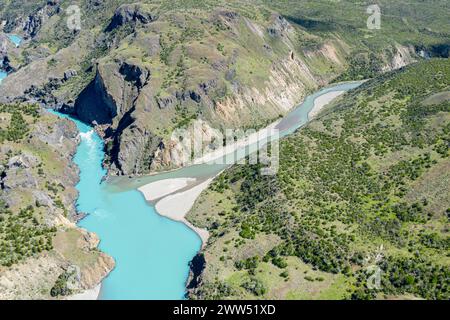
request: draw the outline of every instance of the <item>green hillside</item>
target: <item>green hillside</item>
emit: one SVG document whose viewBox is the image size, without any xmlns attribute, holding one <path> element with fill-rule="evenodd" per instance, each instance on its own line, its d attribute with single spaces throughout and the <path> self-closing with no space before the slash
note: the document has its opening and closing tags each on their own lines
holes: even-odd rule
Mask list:
<svg viewBox="0 0 450 320">
<path fill-rule="evenodd" d="M 77 116 L 84 121 L 100 124 L 107 147 L 106 165 L 111 175 L 137 175 L 180 167 L 186 164 L 190 156 L 180 151 L 179 131 L 201 123 L 209 134 L 225 128 L 259 128 L 283 115 L 313 90 L 334 81 L 370 78 L 421 59 L 420 55 L 448 56 L 449 32 L 446 22 L 446 1 L 400 3 L 396 1 L 379 1 L 382 14 L 381 30 L 369 30 L 366 26 L 368 1 L 282 1 L 244 0 L 170 1 L 141 1 L 134 3 L 117 0 L 101 1 L 26 1 L 21 7 L 14 1 L 1 1 L 0 17 L 6 21 L 3 31 L 22 34 L 27 39 L 19 48 L 6 53 L 11 66 L 15 70 L 0 88 L 0 96 L 13 100 L 36 100 Z M 66 9 L 71 5 L 78 5 L 81 16 L 80 30 L 68 30 Z"/>
<path fill-rule="evenodd" d="M 433 59 L 375 79 L 346 95 L 309 124 L 280 143 L 280 168 L 276 176 L 260 176 L 259 165 L 237 165 L 221 174 L 213 185 L 203 193 L 188 217 L 191 222 L 210 231 L 212 236 L 204 252 L 206 265 L 200 286 L 190 291 L 191 298 L 354 298 L 360 299 L 387 298 L 399 296 L 432 299 L 449 299 L 448 278 L 450 274 L 450 238 L 448 233 L 450 208 L 449 171 L 450 115 L 450 61 L 446 59 Z M 380 289 L 371 290 L 366 286 L 375 265 L 382 270 Z M 382 258 L 376 262 L 373 258 L 381 247 Z"/>
</svg>

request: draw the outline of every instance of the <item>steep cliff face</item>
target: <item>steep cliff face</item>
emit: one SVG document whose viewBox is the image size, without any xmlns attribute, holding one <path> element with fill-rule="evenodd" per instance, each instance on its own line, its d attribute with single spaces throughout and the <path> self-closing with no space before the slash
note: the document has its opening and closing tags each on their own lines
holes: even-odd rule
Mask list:
<svg viewBox="0 0 450 320">
<path fill-rule="evenodd" d="M 124 153 L 132 157 L 139 157 L 144 151 L 144 147 L 149 144 L 148 139 L 139 138 L 146 135 L 145 129 L 143 133 L 142 127 L 131 126 L 135 121 L 133 113 L 135 111 L 137 102 L 140 96 L 141 89 L 146 85 L 150 77 L 150 71 L 145 68 L 130 61 L 108 61 L 98 65 L 95 77 L 81 93 L 76 99 L 73 112 L 82 120 L 88 123 L 98 125 L 110 147 L 108 154 L 112 167 L 121 170 L 122 165 L 125 161 Z M 128 141 L 126 135 L 122 137 L 123 131 L 126 130 L 131 131 L 133 138 Z M 132 166 L 136 166 L 136 158 L 130 161 Z"/>
<path fill-rule="evenodd" d="M 138 174 L 182 166 L 192 160 L 183 147 L 179 131 L 192 130 L 200 122 L 210 138 L 217 137 L 212 132 L 226 128 L 259 127 L 286 113 L 310 91 L 332 79 L 338 73 L 319 74 L 307 64 L 315 58 L 304 58 L 304 52 L 295 45 L 299 32 L 287 20 L 276 14 L 254 21 L 233 11 L 219 10 L 210 13 L 200 12 L 200 23 L 191 15 L 181 15 L 173 12 L 165 14 L 148 14 L 145 20 L 133 10 L 142 10 L 122 6 L 116 12 L 106 30 L 118 32 L 131 25 L 135 30 L 133 34 L 125 38 L 107 57 L 98 62 L 95 79 L 80 93 L 75 102 L 75 112 L 83 121 L 100 124 L 106 141 L 108 157 L 106 161 L 111 173 L 128 174 Z M 326 64 L 335 65 L 337 71 L 345 68 L 344 52 L 330 42 L 329 46 L 334 48 L 335 56 L 325 56 Z M 136 57 L 136 50 L 144 57 L 140 62 Z M 205 140 L 204 144 L 207 152 L 210 140 Z"/>
<path fill-rule="evenodd" d="M 150 75 L 149 71 L 137 65 L 125 61 L 101 64 L 99 64 L 95 77 L 81 93 L 77 98 L 74 105 L 74 111 L 80 119 L 88 123 L 105 124 L 112 124 L 114 118 L 118 116 L 122 117 L 134 107 L 135 101 L 139 95 L 139 91 L 146 83 Z"/>
<path fill-rule="evenodd" d="M 120 6 L 115 12 L 109 24 L 105 30 L 106 32 L 110 32 L 124 25 L 129 24 L 147 24 L 157 19 L 157 16 L 148 8 L 144 5 L 136 3 L 137 4 L 125 4 Z"/>
<path fill-rule="evenodd" d="M 89 123 L 104 124 L 108 124 L 112 123 L 112 119 L 117 116 L 117 106 L 116 101 L 113 96 L 110 95 L 106 89 L 104 81 L 101 72 L 97 71 L 95 78 L 80 94 L 75 102 L 74 111 L 81 120 Z"/>
<path fill-rule="evenodd" d="M 92 16 L 86 17 L 81 31 L 60 36 L 51 26 L 66 28 L 64 17 L 57 4 L 48 4 L 33 13 L 43 12 L 45 19 L 39 13 L 34 21 L 42 21 L 37 33 L 27 29 L 40 46 L 23 48 L 29 54 L 43 57 L 21 67 L 3 82 L 0 92 L 0 100 L 32 100 L 51 105 L 62 111 L 76 114 L 83 121 L 98 125 L 107 146 L 105 164 L 111 174 L 144 174 L 152 171 L 174 168 L 187 164 L 191 156 L 184 151 L 183 144 L 178 133 L 183 130 L 193 130 L 196 123 L 202 122 L 209 136 L 214 137 L 213 132 L 230 128 L 259 128 L 285 114 L 304 98 L 307 93 L 336 79 L 345 80 L 368 77 L 407 65 L 416 59 L 416 50 L 391 41 L 381 52 L 372 52 L 366 41 L 361 49 L 339 32 L 313 32 L 314 28 L 305 27 L 294 19 L 288 19 L 262 5 L 248 6 L 243 4 L 216 6 L 211 11 L 188 5 L 189 9 L 175 8 L 167 4 L 154 4 L 144 1 L 132 4 L 111 5 L 108 1 L 85 4 Z M 61 48 L 55 55 L 48 52 L 48 43 L 55 43 Z M 207 153 L 212 141 L 206 140 L 203 144 Z"/>
</svg>

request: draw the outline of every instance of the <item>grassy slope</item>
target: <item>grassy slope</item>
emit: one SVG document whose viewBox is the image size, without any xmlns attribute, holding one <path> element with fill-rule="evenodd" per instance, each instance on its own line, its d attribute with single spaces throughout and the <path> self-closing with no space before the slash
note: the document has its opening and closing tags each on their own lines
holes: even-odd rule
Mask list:
<svg viewBox="0 0 450 320">
<path fill-rule="evenodd" d="M 439 59 L 421 63 L 374 80 L 347 95 L 306 127 L 282 141 L 280 170 L 275 177 L 260 176 L 258 166 L 236 166 L 222 174 L 210 188 L 202 194 L 188 218 L 193 224 L 210 229 L 212 237 L 204 252 L 207 261 L 202 286 L 190 296 L 194 298 L 370 298 L 408 294 L 429 299 L 448 299 L 447 279 L 450 271 L 448 221 L 450 204 L 448 176 L 449 159 L 450 105 L 445 92 L 450 89 L 450 60 Z M 366 269 L 369 264 L 363 260 L 376 252 L 380 245 L 384 246 L 383 259 L 377 263 L 383 271 L 381 290 L 368 290 Z"/>
<path fill-rule="evenodd" d="M 188 28 L 185 32 L 174 26 L 163 25 L 157 32 L 166 35 L 167 47 L 173 49 L 172 44 L 180 43 L 179 35 L 187 36 L 187 42 L 193 38 L 202 38 L 205 32 L 208 37 L 209 25 L 195 26 L 205 18 L 205 13 L 218 8 L 222 8 L 238 12 L 253 21 L 263 23 L 270 16 L 271 10 L 277 11 L 305 32 L 298 37 L 298 49 L 316 48 L 322 44 L 325 39 L 334 39 L 338 37 L 351 47 L 352 55 L 358 54 L 364 57 L 364 63 L 370 64 L 367 54 L 373 51 L 379 60 L 381 53 L 386 54 L 395 43 L 406 45 L 427 46 L 448 43 L 449 31 L 445 7 L 449 6 L 446 1 L 437 0 L 432 3 L 419 1 L 379 1 L 382 12 L 382 29 L 375 31 L 367 30 L 366 23 L 368 15 L 365 11 L 371 1 L 366 1 L 356 4 L 352 1 L 339 1 L 339 5 L 329 0 L 311 1 L 275 1 L 255 0 L 251 2 L 237 0 L 231 1 L 210 0 L 206 1 L 139 1 L 139 3 L 148 3 L 148 10 L 158 15 L 170 14 L 178 14 L 181 22 L 183 16 L 195 18 L 185 23 Z M 80 6 L 82 14 L 82 31 L 91 31 L 91 37 L 95 37 L 108 25 L 110 17 L 118 6 L 129 2 L 121 0 L 110 0 L 96 6 L 84 1 L 62 1 L 62 8 L 75 4 Z M 67 46 L 78 37 L 74 34 L 68 33 L 65 27 L 66 17 L 63 13 L 51 18 L 44 27 L 35 44 L 44 45 L 54 51 Z M 35 6 L 16 8 L 11 4 L 5 7 L 3 15 L 15 16 L 32 10 Z M 108 53 L 95 51 L 86 60 L 87 64 L 90 59 L 109 54 Z M 223 40 L 223 33 L 218 29 L 218 33 L 212 35 L 216 42 Z M 140 59 L 145 53 L 137 46 L 134 53 Z M 252 38 L 242 39 L 245 45 L 252 48 Z M 346 75 L 355 79 L 357 74 Z M 357 73 L 363 72 L 362 68 L 357 68 Z"/>
<path fill-rule="evenodd" d="M 291 0 L 269 1 L 262 0 L 266 4 L 310 30 L 320 32 L 338 32 L 344 35 L 344 31 L 349 31 L 354 40 L 373 46 L 380 46 L 388 41 L 394 40 L 403 44 L 430 45 L 447 42 L 450 28 L 447 22 L 449 6 L 448 2 L 444 0 L 422 1 L 394 1 L 390 0 L 370 1 L 361 1 L 343 0 L 338 2 L 326 0 L 307 0 L 301 1 Z M 369 16 L 366 12 L 368 5 L 378 4 L 381 10 L 381 29 L 375 32 L 367 30 L 366 23 Z"/>
<path fill-rule="evenodd" d="M 365 12 L 369 5 L 373 5 L 374 1 L 349 1 L 310 0 L 300 1 L 292 0 L 270 1 L 262 0 L 266 5 L 279 12 L 292 22 L 301 26 L 310 33 L 323 37 L 336 35 L 347 43 L 351 47 L 352 53 L 348 56 L 349 69 L 337 80 L 361 79 L 375 76 L 379 71 L 379 67 L 385 57 L 393 56 L 391 47 L 397 43 L 406 46 L 411 46 L 433 50 L 442 45 L 449 46 L 450 27 L 448 21 L 449 2 L 444 0 L 426 1 L 396 1 L 384 0 L 376 2 L 381 10 L 381 30 L 368 30 L 366 24 L 369 15 Z M 303 46 L 316 46 L 315 40 L 308 39 L 301 41 Z"/>
<path fill-rule="evenodd" d="M 105 56 L 109 59 L 129 59 L 152 69 L 155 86 L 160 87 L 155 93 L 163 96 L 169 91 L 177 90 L 185 82 L 184 77 L 194 83 L 211 76 L 207 73 L 218 71 L 204 66 L 220 58 L 230 58 L 233 49 L 244 46 L 248 49 L 248 53 L 240 52 L 237 63 L 237 81 L 244 85 L 261 86 L 261 79 L 267 79 L 267 71 L 273 60 L 261 54 L 261 44 L 255 35 L 240 27 L 237 42 L 224 26 L 208 18 L 209 13 L 220 8 L 237 12 L 254 22 L 265 27 L 272 11 L 278 12 L 299 28 L 294 43 L 301 55 L 304 50 L 318 50 L 323 43 L 331 40 L 338 49 L 338 55 L 345 55 L 350 69 L 338 79 L 344 80 L 374 76 L 393 53 L 393 47 L 397 44 L 429 47 L 438 44 L 448 44 L 449 30 L 445 8 L 449 6 L 448 1 L 436 0 L 432 3 L 419 1 L 379 1 L 383 16 L 381 30 L 367 30 L 366 23 L 368 15 L 365 11 L 371 1 L 354 2 L 346 0 L 337 3 L 328 0 L 310 1 L 296 1 L 288 0 L 276 1 L 254 0 L 250 2 L 240 0 L 228 1 L 218 0 L 196 1 L 139 1 L 148 11 L 161 17 L 162 22 L 155 27 L 138 30 L 136 39 L 131 36 L 135 30 L 128 28 L 112 35 L 102 34 L 117 7 L 130 2 L 122 0 L 108 0 L 95 5 L 88 1 L 61 1 L 62 11 L 46 21 L 37 37 L 23 52 L 24 57 L 9 57 L 26 63 L 26 56 L 47 52 L 51 54 L 78 41 L 87 53 L 77 62 L 80 75 L 65 85 L 62 95 L 67 94 L 70 98 L 79 93 L 93 75 L 93 71 L 89 68 L 95 60 Z M 27 1 L 19 7 L 12 1 L 4 1 L 0 13 L 3 19 L 11 19 L 34 12 L 44 2 Z M 67 31 L 65 8 L 73 4 L 81 6 L 82 30 L 77 34 Z M 337 76 L 343 72 L 342 67 L 333 65 L 318 57 L 307 63 L 315 72 L 328 78 Z M 143 42 L 148 43 L 151 35 L 161 35 L 166 64 L 151 56 Z M 195 114 L 197 110 L 188 110 L 188 115 L 172 117 L 174 124 L 166 123 L 166 127 L 173 126 Z M 275 45 L 274 50 L 278 57 L 288 53 L 284 47 Z M 177 66 L 180 58 L 185 59 L 183 68 L 189 70 L 181 75 Z M 228 83 L 219 78 L 221 90 L 225 92 L 231 89 Z M 342 40 L 346 48 L 338 48 L 343 43 L 337 44 L 336 39 Z M 195 52 L 199 51 L 209 53 L 201 57 Z M 219 91 L 218 98 L 222 99 L 227 95 Z M 219 53 L 215 48 L 219 46 L 226 48 Z M 113 43 L 109 51 L 104 45 Z M 97 38 L 95 45 L 89 42 Z M 251 60 L 247 55 L 256 57 Z M 172 79 L 176 74 L 178 79 Z"/>
</svg>

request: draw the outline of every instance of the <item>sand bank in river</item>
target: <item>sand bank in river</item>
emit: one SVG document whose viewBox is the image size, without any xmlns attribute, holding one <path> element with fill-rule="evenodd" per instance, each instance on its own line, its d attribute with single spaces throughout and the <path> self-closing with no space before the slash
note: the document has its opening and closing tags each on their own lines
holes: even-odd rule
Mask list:
<svg viewBox="0 0 450 320">
<path fill-rule="evenodd" d="M 157 202 L 155 207 L 158 213 L 162 215 L 181 222 L 192 207 L 195 201 L 203 190 L 207 188 L 212 180 L 211 178 L 185 191 L 173 194 L 166 197 Z"/>
<path fill-rule="evenodd" d="M 146 185 L 138 189 L 148 201 L 152 201 L 156 199 L 161 199 L 156 202 L 155 209 L 161 215 L 176 221 L 179 221 L 184 223 L 198 234 L 202 240 L 203 246 L 206 245 L 209 235 L 208 231 L 194 226 L 185 219 L 186 214 L 188 213 L 203 190 L 207 188 L 213 179 L 213 177 L 203 182 L 198 184 L 187 190 L 176 193 L 172 193 L 178 190 L 182 189 L 194 183 L 197 180 L 193 178 L 176 178 L 170 179 L 160 180 Z"/>
<path fill-rule="evenodd" d="M 197 180 L 194 178 L 179 178 L 177 179 L 165 179 L 150 183 L 139 188 L 138 190 L 142 192 L 144 196 L 147 201 L 153 201 L 168 195 L 186 187 L 190 184 L 194 183 Z"/>
<path fill-rule="evenodd" d="M 193 164 L 202 164 L 212 162 L 218 160 L 222 161 L 222 158 L 227 155 L 234 154 L 237 150 L 242 149 L 248 146 L 256 144 L 258 142 L 265 143 L 269 140 L 273 139 L 274 131 L 275 127 L 279 124 L 280 120 L 277 120 L 266 127 L 250 134 L 249 135 L 238 140 L 225 146 L 217 148 L 216 150 L 209 152 L 205 154 L 201 157 L 194 159 Z"/>
<path fill-rule="evenodd" d="M 327 93 L 320 96 L 314 100 L 314 105 L 313 107 L 308 114 L 308 118 L 311 119 L 315 117 L 322 109 L 325 106 L 331 102 L 339 96 L 345 93 L 347 91 L 334 91 Z"/>
</svg>

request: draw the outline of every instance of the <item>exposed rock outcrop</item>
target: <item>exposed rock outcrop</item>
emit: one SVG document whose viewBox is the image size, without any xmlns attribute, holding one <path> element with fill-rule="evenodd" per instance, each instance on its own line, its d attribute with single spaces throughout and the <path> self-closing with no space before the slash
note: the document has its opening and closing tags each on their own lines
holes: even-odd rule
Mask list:
<svg viewBox="0 0 450 320">
<path fill-rule="evenodd" d="M 392 58 L 383 68 L 383 72 L 386 72 L 399 69 L 403 67 L 416 61 L 413 57 L 414 53 L 414 48 L 412 47 L 397 46 L 395 49 L 395 52 Z"/>
<path fill-rule="evenodd" d="M 117 9 L 108 26 L 105 31 L 109 32 L 119 27 L 129 23 L 135 24 L 138 23 L 147 24 L 156 20 L 157 16 L 152 13 L 147 11 L 146 7 L 140 4 L 124 4 Z"/>
<path fill-rule="evenodd" d="M 206 261 L 203 253 L 198 253 L 192 260 L 189 264 L 190 268 L 189 278 L 188 279 L 186 288 L 189 290 L 193 290 L 198 287 L 201 282 L 201 275 L 205 267 Z"/>
<path fill-rule="evenodd" d="M 75 112 L 80 119 L 88 123 L 92 123 L 103 124 L 112 123 L 112 119 L 117 115 L 117 105 L 114 97 L 109 94 L 105 87 L 103 77 L 98 69 L 95 78 L 80 94 L 75 102 L 74 109 L 75 107 Z"/>
<path fill-rule="evenodd" d="M 77 71 L 75 70 L 68 70 L 64 72 L 64 81 L 67 81 L 76 76 L 77 76 Z"/>
<path fill-rule="evenodd" d="M 291 29 L 292 31 L 292 27 L 290 24 L 285 18 L 280 15 L 274 15 L 272 24 L 267 28 L 269 35 L 270 35 L 274 37 L 282 37 L 287 36 L 287 34 Z"/>
<path fill-rule="evenodd" d="M 42 25 L 47 19 L 60 12 L 61 8 L 60 7 L 60 0 L 49 0 L 43 8 L 39 10 L 34 14 L 29 16 L 23 25 L 23 30 L 28 36 L 32 38 L 36 36 L 40 29 Z"/>
<path fill-rule="evenodd" d="M 201 20 L 191 14 L 163 10 L 154 4 L 122 4 L 115 11 L 106 29 L 99 31 L 95 40 L 89 35 L 82 38 L 83 32 L 69 47 L 44 60 L 34 62 L 18 71 L 14 76 L 4 80 L 0 89 L 0 99 L 34 100 L 49 105 L 63 112 L 75 114 L 83 121 L 95 124 L 106 145 L 105 165 L 111 174 L 134 175 L 184 166 L 190 156 L 183 151 L 183 142 L 176 136 L 179 129 L 192 128 L 196 121 L 204 121 L 207 133 L 228 128 L 259 127 L 284 115 L 309 92 L 337 78 L 348 66 L 347 58 L 353 50 L 342 38 L 334 35 L 326 39 L 314 34 L 309 35 L 281 15 L 271 12 L 262 19 L 251 19 L 237 10 L 226 8 L 201 13 Z M 413 55 L 407 47 L 393 50 L 387 49 L 389 59 L 380 59 L 380 64 L 374 67 L 375 73 L 402 67 L 410 62 Z M 90 66 L 83 70 L 72 61 L 89 61 Z M 306 36 L 313 45 L 299 46 L 299 38 Z M 81 78 L 86 74 L 92 75 L 92 80 L 87 85 Z M 83 48 L 91 49 L 93 55 L 84 54 Z M 95 8 L 105 6 L 101 3 L 89 3 Z M 203 145 L 208 150 L 210 140 Z"/>
<path fill-rule="evenodd" d="M 76 100 L 74 106 L 75 112 L 80 119 L 91 124 L 94 120 L 96 124 L 112 124 L 114 118 L 118 115 L 123 116 L 132 108 L 141 88 L 145 85 L 150 76 L 150 72 L 144 68 L 127 62 L 116 62 L 98 65 L 96 75 L 92 82 L 83 90 Z"/>
</svg>

